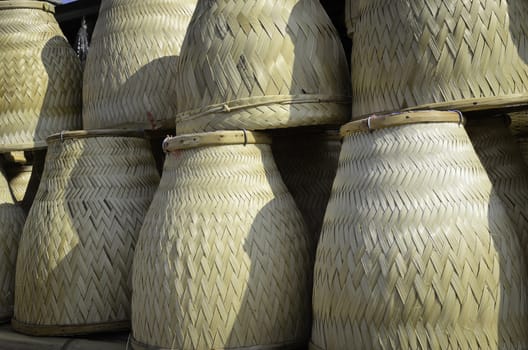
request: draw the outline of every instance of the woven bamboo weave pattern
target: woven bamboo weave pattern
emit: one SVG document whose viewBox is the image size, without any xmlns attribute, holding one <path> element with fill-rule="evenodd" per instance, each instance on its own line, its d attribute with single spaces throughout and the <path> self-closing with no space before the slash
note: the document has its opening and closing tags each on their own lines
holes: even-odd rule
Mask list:
<svg viewBox="0 0 528 350">
<path fill-rule="evenodd" d="M 320 234 L 323 218 L 330 195 L 333 182 L 336 174 L 341 145 L 338 133 L 328 133 L 289 135 L 277 135 L 273 140 L 272 148 L 275 160 L 283 180 L 301 212 L 310 232 L 315 247 Z"/>
<path fill-rule="evenodd" d="M 359 0 L 344 0 L 346 1 L 345 8 L 345 23 L 347 31 L 348 36 L 352 39 L 353 39 L 354 26 L 355 22 L 357 19 L 359 7 Z"/>
<path fill-rule="evenodd" d="M 115 128 L 119 127 L 134 128 L 173 128 L 175 111 L 174 101 L 176 88 L 175 83 L 176 69 L 182 43 L 196 4 L 197 0 L 102 0 L 99 16 L 94 31 L 84 75 L 83 100 L 83 122 L 86 129 Z"/>
<path fill-rule="evenodd" d="M 38 189 L 43 170 L 46 151 L 44 150 L 31 152 L 31 156 L 26 158 L 27 163 L 13 163 L 5 166 L 10 189 L 17 204 L 21 206 L 27 214 L 28 213 Z"/>
<path fill-rule="evenodd" d="M 354 26 L 354 43 L 352 51 L 352 75 L 353 117 L 379 112 L 400 110 L 410 107 L 420 109 L 423 105 L 440 104 L 436 108 L 460 109 L 471 108 L 476 104 L 492 101 L 507 106 L 509 97 L 521 98 L 526 105 L 528 98 L 528 47 L 527 43 L 528 25 L 528 2 L 521 0 L 479 0 L 473 1 L 439 0 L 377 0 L 371 1 L 359 0 L 357 16 Z M 475 99 L 472 104 L 465 105 L 463 99 Z"/>
<path fill-rule="evenodd" d="M 16 290 L 14 324 L 15 329 L 29 334 L 50 335 L 61 335 L 75 333 L 86 333 L 99 324 L 105 324 L 104 331 L 123 327 L 130 320 L 131 268 L 134 248 L 140 228 L 157 186 L 159 178 L 147 140 L 139 137 L 89 135 L 80 137 L 71 132 L 49 139 L 49 146 L 43 175 L 35 200 L 29 214 L 21 240 L 17 264 Z"/>
<path fill-rule="evenodd" d="M 54 17 L 52 6 L 39 1 L 15 2 L 19 4 L 34 4 L 42 8 L 11 8 L 13 1 L 0 1 L 0 69 L 0 150 L 4 151 L 46 147 L 45 138 L 51 134 L 66 129 L 81 128 L 81 74 L 80 63 L 73 50 L 62 33 Z"/>
<path fill-rule="evenodd" d="M 24 198 L 31 176 L 32 170 L 32 166 L 13 166 L 13 167 L 6 169 L 9 182 L 9 187 L 16 202 L 20 203 Z"/>
<path fill-rule="evenodd" d="M 488 120 L 476 119 L 468 123 L 467 130 L 475 150 L 487 172 L 495 191 L 503 201 L 514 224 L 523 250 L 528 258 L 528 167 L 523 158 L 518 144 L 510 131 L 506 122 L 503 118 L 492 118 Z"/>
<path fill-rule="evenodd" d="M 349 119 L 350 87 L 346 58 L 336 31 L 318 0 L 248 1 L 224 0 L 199 0 L 182 47 L 182 54 L 178 68 L 176 134 L 227 129 L 247 129 L 251 130 L 325 124 L 341 124 Z"/>
<path fill-rule="evenodd" d="M 463 127 L 453 122 L 403 125 L 374 131 L 354 133 L 344 139 L 337 173 L 324 221 L 316 257 L 314 277 L 312 349 L 519 349 L 528 346 L 527 321 L 527 270 L 514 227 L 477 156 Z"/>
<path fill-rule="evenodd" d="M 132 330 L 136 349 L 146 348 L 137 344 L 148 344 L 149 349 L 214 349 L 254 347 L 260 349 L 282 349 L 306 344 L 309 336 L 310 294 L 311 286 L 309 249 L 306 229 L 293 199 L 286 188 L 275 165 L 269 144 L 237 144 L 216 146 L 204 145 L 167 154 L 161 182 L 141 231 L 136 251 L 133 270 Z"/>
<path fill-rule="evenodd" d="M 13 311 L 15 284 L 15 269 L 18 246 L 25 219 L 25 215 L 22 209 L 18 206 L 15 203 L 8 185 L 7 179 L 2 169 L 0 169 L 0 323 L 7 321 L 11 318 Z"/>
</svg>

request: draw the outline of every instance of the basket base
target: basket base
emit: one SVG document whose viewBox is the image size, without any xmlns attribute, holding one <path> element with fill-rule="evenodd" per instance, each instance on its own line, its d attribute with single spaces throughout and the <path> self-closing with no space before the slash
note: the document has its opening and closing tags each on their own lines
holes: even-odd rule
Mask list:
<svg viewBox="0 0 528 350">
<path fill-rule="evenodd" d="M 97 333 L 118 332 L 130 330 L 130 321 L 118 321 L 105 323 L 101 323 L 81 325 L 37 325 L 25 323 L 12 318 L 11 320 L 11 324 L 14 330 L 20 333 L 32 336 L 73 336 Z"/>
<path fill-rule="evenodd" d="M 268 345 L 259 345 L 243 347 L 218 348 L 214 348 L 214 350 L 302 350 L 306 349 L 306 345 L 298 342 L 294 343 L 287 343 Z M 131 342 L 132 350 L 180 350 L 175 348 L 167 348 L 155 346 L 147 345 L 140 342 L 131 337 Z"/>
<path fill-rule="evenodd" d="M 426 104 L 405 108 L 400 111 L 382 111 L 359 116 L 354 116 L 351 120 L 357 120 L 364 119 L 373 114 L 389 114 L 395 112 L 423 110 L 439 110 L 450 111 L 454 110 L 466 113 L 471 113 L 477 115 L 485 111 L 484 115 L 488 115 L 495 113 L 508 113 L 522 110 L 528 108 L 528 94 L 515 94 L 515 95 L 466 99 L 435 103 Z"/>
</svg>

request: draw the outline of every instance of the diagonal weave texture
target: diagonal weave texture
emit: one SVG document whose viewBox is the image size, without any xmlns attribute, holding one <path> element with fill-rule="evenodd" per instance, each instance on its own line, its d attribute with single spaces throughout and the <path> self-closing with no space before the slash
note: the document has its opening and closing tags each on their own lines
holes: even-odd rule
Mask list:
<svg viewBox="0 0 528 350">
<path fill-rule="evenodd" d="M 439 103 L 433 108 L 446 108 L 455 109 L 472 108 L 481 103 L 493 105 L 494 101 L 499 105 L 508 105 L 508 99 L 524 96 L 524 104 L 528 103 L 528 2 L 524 0 L 478 0 L 472 1 L 442 0 L 359 0 L 357 18 L 353 27 L 352 74 L 353 117 L 384 111 L 394 111 L 411 107 L 419 109 L 424 105 Z M 476 99 L 470 104 L 464 104 L 463 99 Z"/>
<path fill-rule="evenodd" d="M 252 0 L 245 1 L 231 0 L 199 0 L 182 47 L 177 83 L 177 103 L 176 134 L 225 129 L 244 129 L 254 130 L 320 124 L 340 124 L 349 120 L 350 84 L 345 54 L 336 31 L 318 0 L 288 0 L 274 1 Z"/>
<path fill-rule="evenodd" d="M 311 285 L 309 249 L 307 235 L 302 218 L 275 165 L 269 145 L 259 144 L 237 145 L 201 146 L 185 150 L 176 150 L 167 155 L 161 182 L 141 231 L 135 255 L 133 274 L 132 328 L 136 349 L 191 349 L 202 350 L 232 348 L 284 349 L 307 344 L 310 327 L 310 295 Z"/>
<path fill-rule="evenodd" d="M 17 253 L 20 236 L 24 225 L 25 215 L 21 207 L 15 204 L 14 199 L 8 185 L 7 179 L 2 169 L 0 167 L 0 323 L 9 320 L 13 313 L 14 296 L 15 286 L 15 272 Z"/>
<path fill-rule="evenodd" d="M 475 150 L 487 172 L 493 186 L 494 191 L 500 196 L 513 222 L 524 252 L 528 259 L 528 167 L 523 158 L 518 144 L 510 131 L 506 122 L 503 118 L 470 120 L 466 128 Z"/>
<path fill-rule="evenodd" d="M 510 131 L 514 135 L 517 142 L 519 146 L 521 154 L 525 163 L 528 165 L 528 113 L 525 111 L 521 111 L 523 112 L 510 113 L 509 116 L 511 120 Z"/>
<path fill-rule="evenodd" d="M 196 4 L 198 0 L 102 0 L 99 16 L 95 27 L 84 74 L 83 99 L 83 124 L 85 129 L 116 128 L 174 128 L 176 69 L 182 43 Z"/>
<path fill-rule="evenodd" d="M 453 123 L 432 123 L 398 126 L 375 131 L 355 133 L 344 139 L 337 173 L 324 221 L 316 258 L 314 278 L 312 349 L 519 349 L 528 346 L 527 270 L 514 228 L 501 201 L 495 193 L 463 127 Z"/>
<path fill-rule="evenodd" d="M 42 148 L 46 146 L 45 137 L 62 130 L 81 128 L 81 71 L 80 62 L 61 31 L 54 17 L 52 5 L 39 1 L 26 1 L 20 2 L 0 1 L 0 63 L 0 125 L 0 151 Z M 13 3 L 21 3 L 23 7 L 35 6 L 35 8 L 10 8 Z"/>
<path fill-rule="evenodd" d="M 67 136 L 62 143 L 59 138 L 50 141 L 44 171 L 38 192 L 28 217 L 20 244 L 17 266 L 15 309 L 15 329 L 31 334 L 48 335 L 62 335 L 76 333 L 88 333 L 96 324 L 105 324 L 104 331 L 125 326 L 130 317 L 130 276 L 134 247 L 144 218 L 157 186 L 159 178 L 148 141 L 140 137 L 112 136 L 89 136 L 81 137 Z"/>
<path fill-rule="evenodd" d="M 341 145 L 340 137 L 337 132 L 303 133 L 289 135 L 274 135 L 272 147 L 274 158 L 283 180 L 301 212 L 310 232 L 314 248 L 319 238 L 323 219 L 330 196 L 332 185 L 336 174 Z"/>
</svg>

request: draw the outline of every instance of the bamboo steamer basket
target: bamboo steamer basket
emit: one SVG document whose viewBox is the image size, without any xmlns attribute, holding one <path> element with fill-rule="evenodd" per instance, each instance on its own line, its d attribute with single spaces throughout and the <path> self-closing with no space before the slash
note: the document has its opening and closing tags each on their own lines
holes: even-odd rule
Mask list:
<svg viewBox="0 0 528 350">
<path fill-rule="evenodd" d="M 514 224 L 524 252 L 528 254 L 528 168 L 521 153 L 520 148 L 509 128 L 510 120 L 507 116 L 498 117 L 490 116 L 486 118 L 480 118 L 470 119 L 466 128 L 475 150 L 487 172 L 493 186 L 493 189 L 503 201 L 509 215 Z"/>
<path fill-rule="evenodd" d="M 16 331 L 37 336 L 73 335 L 129 329 L 130 320 L 131 268 L 134 248 L 140 228 L 157 186 L 159 178 L 148 142 L 139 132 L 114 130 L 101 131 L 73 131 L 54 135 L 49 138 L 45 167 L 36 197 L 28 216 L 20 244 L 17 263 L 15 309 L 12 324 Z"/>
<path fill-rule="evenodd" d="M 349 119 L 350 105 L 350 86 L 347 61 L 337 33 L 318 0 L 288 0 L 272 3 L 259 0 L 238 1 L 228 0 L 199 0 L 182 47 L 176 84 L 177 92 L 176 134 L 227 129 L 239 129 L 258 130 L 313 125 L 341 124 Z"/>
<path fill-rule="evenodd" d="M 337 173 L 324 221 L 315 264 L 311 349 L 510 349 L 524 348 L 528 345 L 527 302 L 527 274 L 525 260 L 512 221 L 491 183 L 456 112 L 419 111 L 361 120 L 346 125 L 340 130 L 344 139 Z"/>
<path fill-rule="evenodd" d="M 315 247 L 320 234 L 323 219 L 330 196 L 332 185 L 336 174 L 341 146 L 341 140 L 337 131 L 291 131 L 274 134 L 272 147 L 274 158 L 283 180 L 301 212 L 309 230 Z"/>
<path fill-rule="evenodd" d="M 238 131 L 219 131 L 210 133 L 192 134 L 169 139 L 165 143 L 167 156 L 160 185 L 144 222 L 137 245 L 133 269 L 132 330 L 133 328 L 133 349 L 292 349 L 307 345 L 310 329 L 310 293 L 311 287 L 309 243 L 301 215 L 283 182 L 273 160 L 269 138 L 263 134 Z"/>
<path fill-rule="evenodd" d="M 0 323 L 4 323 L 9 321 L 13 313 L 15 282 L 15 268 L 19 241 L 25 221 L 25 215 L 21 207 L 17 206 L 8 185 L 7 177 L 0 166 L 0 282 L 2 287 L 0 290 Z"/>
<path fill-rule="evenodd" d="M 102 0 L 99 15 L 94 31 L 84 74 L 83 101 L 83 123 L 85 129 L 118 128 L 143 128 L 148 129 L 169 128 L 174 129 L 175 71 L 179 58 L 181 45 L 194 10 L 197 0 Z"/>
<path fill-rule="evenodd" d="M 423 0 L 358 0 L 355 15 L 353 9 L 351 17 L 354 44 L 351 55 L 352 73 L 353 117 L 386 111 L 390 112 L 405 109 L 457 109 L 464 112 L 470 111 L 496 109 L 502 110 L 528 104 L 528 46 L 526 40 L 527 34 L 528 3 L 524 0 L 477 0 L 473 1 L 443 0 L 428 0 L 425 6 Z"/>
<path fill-rule="evenodd" d="M 46 2 L 25 0 L 13 1 L 0 1 L 0 85 L 0 151 L 46 148 L 46 137 L 61 130 L 81 128 L 81 69 L 79 60 L 61 31 L 54 17 L 54 6 Z"/>
</svg>

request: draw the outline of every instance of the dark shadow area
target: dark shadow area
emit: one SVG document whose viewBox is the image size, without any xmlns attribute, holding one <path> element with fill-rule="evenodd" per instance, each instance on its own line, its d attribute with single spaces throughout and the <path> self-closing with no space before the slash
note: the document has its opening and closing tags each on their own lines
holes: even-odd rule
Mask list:
<svg viewBox="0 0 528 350">
<path fill-rule="evenodd" d="M 81 63 L 75 52 L 64 37 L 57 35 L 47 41 L 41 52 L 41 59 L 46 71 L 46 76 L 37 76 L 35 82 L 41 86 L 46 86 L 45 94 L 36 125 L 34 135 L 34 140 L 45 142 L 48 136 L 66 130 L 78 130 L 82 129 L 82 80 Z M 46 147 L 44 144 L 40 148 Z"/>
<path fill-rule="evenodd" d="M 522 61 L 521 63 L 528 64 L 528 2 L 524 0 L 508 0 L 504 6 L 507 7 L 509 24 L 510 36 L 513 43 L 517 49 L 517 53 Z M 528 79 L 525 73 L 524 79 Z"/>
<path fill-rule="evenodd" d="M 509 129 L 509 117 L 498 115 L 494 117 L 491 115 L 487 118 L 468 118 L 466 129 L 476 152 L 492 184 L 492 193 L 490 197 L 489 212 L 489 223 L 495 247 L 499 253 L 499 257 L 501 284 L 501 303 L 500 308 L 501 320 L 499 324 L 499 349 L 526 348 L 528 344 L 528 259 L 528 169 L 522 158 L 519 147 Z"/>
</svg>

